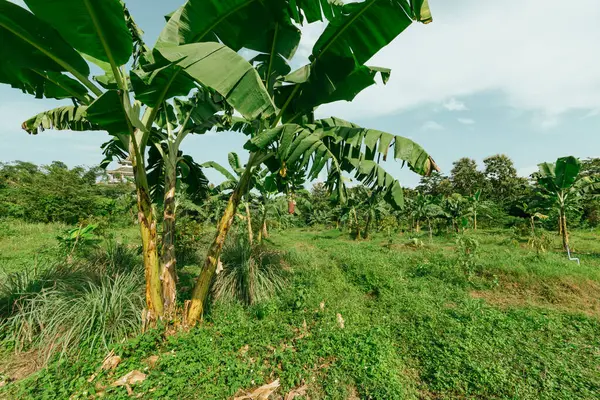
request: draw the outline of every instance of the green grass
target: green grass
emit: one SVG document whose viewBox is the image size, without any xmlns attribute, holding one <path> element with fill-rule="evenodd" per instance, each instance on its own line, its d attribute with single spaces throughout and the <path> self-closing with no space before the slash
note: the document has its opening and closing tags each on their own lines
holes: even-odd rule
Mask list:
<svg viewBox="0 0 600 400">
<path fill-rule="evenodd" d="M 571 239 L 582 266 L 567 260 L 555 241 L 549 253 L 538 256 L 523 240 L 514 240 L 508 231 L 469 232 L 480 244 L 469 264 L 457 248 L 454 236 L 428 238 L 422 234 L 423 248 L 406 246 L 412 236 L 395 236 L 391 245 L 383 234 L 369 241 L 353 241 L 338 231 L 317 231 L 297 229 L 272 234 L 269 245 L 286 253 L 285 262 L 290 271 L 288 286 L 277 296 L 249 307 L 229 302 L 215 302 L 200 329 L 166 335 L 161 331 L 150 331 L 113 348 L 124 360 L 114 372 L 99 371 L 104 352 L 85 360 L 58 362 L 20 382 L 9 384 L 7 394 L 17 398 L 92 398 L 100 394 L 107 398 L 130 399 L 125 388 L 113 388 L 109 384 L 133 369 L 143 370 L 149 377 L 132 390 L 143 398 L 225 399 L 279 378 L 282 386 L 277 393 L 283 395 L 293 388 L 306 385 L 311 399 L 371 398 L 380 399 L 596 399 L 600 390 L 600 245 L 597 232 L 576 232 Z M 155 368 L 148 368 L 147 357 L 160 356 Z M 344 328 L 339 327 L 338 313 L 344 321 Z M 95 373 L 93 382 L 86 382 Z"/>
</svg>

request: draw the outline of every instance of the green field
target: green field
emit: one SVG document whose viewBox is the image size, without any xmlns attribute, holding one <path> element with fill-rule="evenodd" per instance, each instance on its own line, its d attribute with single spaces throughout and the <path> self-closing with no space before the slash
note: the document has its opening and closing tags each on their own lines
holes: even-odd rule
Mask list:
<svg viewBox="0 0 600 400">
<path fill-rule="evenodd" d="M 285 289 L 270 300 L 246 307 L 237 302 L 216 301 L 199 328 L 186 331 L 153 330 L 110 348 L 124 360 L 115 370 L 106 372 L 99 370 L 107 350 L 99 349 L 91 356 L 53 362 L 46 368 L 22 380 L 6 385 L 0 395 L 10 398 L 130 398 L 125 387 L 110 387 L 111 383 L 131 370 L 142 370 L 149 376 L 131 390 L 142 398 L 174 398 L 225 399 L 278 379 L 282 385 L 276 393 L 282 396 L 298 387 L 310 399 L 347 399 L 358 398 L 391 399 L 503 398 L 508 399 L 594 399 L 600 391 L 600 247 L 597 232 L 576 232 L 571 239 L 582 265 L 567 260 L 556 242 L 550 252 L 539 255 L 508 231 L 466 232 L 480 244 L 468 257 L 458 246 L 454 234 L 443 237 L 411 236 L 377 234 L 371 241 L 355 241 L 337 230 L 292 229 L 271 234 L 268 246 L 282 252 L 288 283 Z M 26 265 L 33 255 L 52 253 L 53 239 L 62 226 L 20 224 L 5 229 L 0 241 L 3 266 L 13 271 Z M 136 240 L 132 229 L 117 233 L 121 241 Z M 188 274 L 199 268 L 192 264 L 182 269 L 182 286 Z M 27 362 L 10 357 L 8 349 L 6 360 L 27 369 Z M 156 364 L 149 368 L 148 357 L 159 356 Z"/>
</svg>

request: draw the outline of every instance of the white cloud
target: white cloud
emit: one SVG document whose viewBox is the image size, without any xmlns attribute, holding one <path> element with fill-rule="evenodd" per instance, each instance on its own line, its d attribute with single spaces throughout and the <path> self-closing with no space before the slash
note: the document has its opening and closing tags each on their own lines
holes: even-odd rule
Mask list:
<svg viewBox="0 0 600 400">
<path fill-rule="evenodd" d="M 427 121 L 422 125 L 421 130 L 428 131 L 428 130 L 433 131 L 437 131 L 442 130 L 445 128 L 443 126 L 438 123 L 434 121 L 430 120 L 431 121 Z"/>
<path fill-rule="evenodd" d="M 596 110 L 600 101 L 600 55 L 596 39 L 600 37 L 600 0 L 580 0 L 574 8 L 563 0 L 493 1 L 469 0 L 429 0 L 434 22 L 427 25 L 413 24 L 390 45 L 378 53 L 368 64 L 392 68 L 391 78 L 387 85 L 375 85 L 361 93 L 352 104 L 332 104 L 322 113 L 344 116 L 379 115 L 391 113 L 426 103 L 441 103 L 450 98 L 491 91 L 503 93 L 509 106 L 528 111 L 550 115 L 558 115 L 570 110 Z"/>
<path fill-rule="evenodd" d="M 468 109 L 464 102 L 456 100 L 455 98 L 451 98 L 450 100 L 446 101 L 443 105 L 443 107 L 450 111 L 463 111 L 468 110 Z"/>
<path fill-rule="evenodd" d="M 461 123 L 462 124 L 466 125 L 470 125 L 475 124 L 475 120 L 474 120 L 470 118 L 457 118 L 457 121 Z"/>
</svg>

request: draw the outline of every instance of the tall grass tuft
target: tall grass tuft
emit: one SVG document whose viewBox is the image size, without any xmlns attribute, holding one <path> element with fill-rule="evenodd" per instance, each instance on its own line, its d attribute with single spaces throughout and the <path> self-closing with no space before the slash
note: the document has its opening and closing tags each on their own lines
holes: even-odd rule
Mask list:
<svg viewBox="0 0 600 400">
<path fill-rule="evenodd" d="M 38 269 L 9 274 L 0 285 L 0 336 L 17 351 L 40 350 L 47 360 L 55 354 L 72 355 L 106 350 L 108 346 L 140 330 L 142 310 L 144 306 L 143 285 L 143 271 L 140 266 L 141 262 L 135 251 L 116 243 L 107 243 L 106 247 L 98 248 L 84 259 L 78 259 L 71 263 L 54 263 Z"/>
<path fill-rule="evenodd" d="M 212 289 L 213 297 L 217 300 L 238 300 L 248 305 L 258 303 L 271 297 L 285 286 L 286 280 L 286 274 L 282 266 L 282 254 L 262 245 L 252 246 L 244 234 L 230 236 L 224 247 L 221 257 L 223 269 L 217 276 Z"/>
</svg>

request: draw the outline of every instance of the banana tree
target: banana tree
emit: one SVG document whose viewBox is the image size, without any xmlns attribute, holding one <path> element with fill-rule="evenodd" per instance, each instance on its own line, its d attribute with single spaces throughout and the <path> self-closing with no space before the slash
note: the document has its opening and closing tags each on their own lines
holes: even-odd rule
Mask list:
<svg viewBox="0 0 600 400">
<path fill-rule="evenodd" d="M 226 194 L 235 189 L 244 173 L 245 169 L 241 162 L 238 154 L 234 152 L 228 153 L 228 162 L 233 174 L 228 169 L 214 161 L 205 162 L 202 166 L 206 168 L 213 168 L 225 177 L 225 181 L 224 181 L 213 189 L 213 192 L 217 195 Z M 253 245 L 253 235 L 252 220 L 250 206 L 251 198 L 249 189 L 250 190 L 256 185 L 257 175 L 261 175 L 260 171 L 255 170 L 250 183 L 248 185 L 248 191 L 244 196 L 243 205 L 246 213 L 244 217 L 247 226 L 249 243 Z"/>
<path fill-rule="evenodd" d="M 153 49 L 149 49 L 141 40 L 141 32 L 120 0 L 60 0 L 49 2 L 45 0 L 24 0 L 28 10 L 5 0 L 0 0 L 0 60 L 0 82 L 41 98 L 70 99 L 71 103 L 40 114 L 23 123 L 23 129 L 33 134 L 49 129 L 67 129 L 79 131 L 102 130 L 117 138 L 122 149 L 128 152 L 133 166 L 137 197 L 138 218 L 141 233 L 146 283 L 147 321 L 163 316 L 164 309 L 155 215 L 152 208 L 145 156 L 154 134 L 162 131 L 159 120 L 162 111 L 168 112 L 166 102 L 178 96 L 185 96 L 199 88 L 216 92 L 247 120 L 264 120 L 276 111 L 270 95 L 255 69 L 233 49 L 216 42 L 216 32 L 223 40 L 239 34 L 233 25 L 215 23 L 224 20 L 224 12 L 232 14 L 233 8 L 223 11 L 218 1 L 191 1 L 186 4 L 188 8 L 197 5 L 209 7 L 200 12 L 204 22 L 188 21 L 185 26 L 206 34 L 195 32 L 190 40 L 176 41 L 168 40 L 173 25 L 170 21 Z M 90 77 L 90 64 L 94 64 L 104 71 L 103 75 Z M 176 13 L 171 19 L 182 23 L 182 15 Z M 185 118 L 180 125 L 184 130 L 188 127 Z"/>
<path fill-rule="evenodd" d="M 180 44 L 218 38 L 224 44 L 235 50 L 244 47 L 259 52 L 252 62 L 278 109 L 274 117 L 246 118 L 239 126 L 251 137 L 245 147 L 250 153 L 246 168 L 230 198 L 227 208 L 218 225 L 215 239 L 208 251 L 204 265 L 193 291 L 187 314 L 187 323 L 194 324 L 201 316 L 225 238 L 232 223 L 238 203 L 246 193 L 254 169 L 265 163 L 271 172 L 285 177 L 288 170 L 306 170 L 309 179 L 313 179 L 325 168 L 328 174 L 327 183 L 341 202 L 345 198 L 345 187 L 342 180 L 343 173 L 354 173 L 358 180 L 381 192 L 387 200 L 399 206 L 402 200 L 402 190 L 398 182 L 377 163 L 387 157 L 388 150 L 393 149 L 394 158 L 404 161 L 416 172 L 426 174 L 437 168 L 432 159 L 421 147 L 408 139 L 375 130 L 365 129 L 337 118 L 315 121 L 313 113 L 318 105 L 341 100 L 351 101 L 360 91 L 374 83 L 378 75 L 385 84 L 391 72 L 386 68 L 368 67 L 365 63 L 415 21 L 431 22 L 427 0 L 369 0 L 345 4 L 320 0 L 306 1 L 270 1 L 232 0 L 227 2 L 189 1 L 172 15 L 159 41 L 170 44 Z M 297 26 L 323 19 L 329 22 L 313 47 L 310 63 L 291 73 L 289 62 L 300 42 L 301 33 Z M 218 7 L 220 18 L 214 22 L 205 16 Z"/>
<path fill-rule="evenodd" d="M 583 195 L 587 195 L 597 192 L 599 185 L 592 177 L 588 176 L 584 177 L 580 176 L 581 164 L 579 160 L 572 156 L 557 158 L 556 163 L 543 163 L 538 165 L 539 171 L 534 174 L 538 184 L 544 189 L 545 194 L 552 204 L 557 210 L 559 215 L 558 226 L 559 233 L 562 239 L 562 244 L 565 249 L 569 249 L 569 239 L 566 215 L 567 208 L 576 204 L 581 199 Z"/>
<path fill-rule="evenodd" d="M 475 231 L 478 229 L 477 220 L 478 214 L 480 210 L 484 210 L 488 208 L 488 203 L 480 198 L 482 192 L 479 188 L 472 196 L 468 196 L 466 199 L 468 203 L 468 208 L 467 212 L 471 215 L 473 223 L 473 227 Z"/>
<path fill-rule="evenodd" d="M 430 239 L 433 233 L 431 220 L 445 215 L 442 209 L 439 205 L 440 201 L 439 197 L 418 193 L 417 196 L 412 199 L 409 209 L 415 224 L 415 228 L 416 232 L 420 232 L 421 222 L 427 222 Z"/>
<path fill-rule="evenodd" d="M 366 215 L 366 219 L 364 229 L 362 233 L 362 238 L 369 239 L 371 231 L 372 225 L 383 218 L 389 211 L 386 203 L 383 198 L 381 193 L 376 191 L 370 191 L 362 185 L 355 189 L 359 190 L 362 199 L 360 208 Z"/>
<path fill-rule="evenodd" d="M 445 213 L 448 220 L 451 224 L 453 229 L 458 234 L 468 223 L 467 219 L 464 217 L 466 210 L 466 201 L 464 197 L 458 193 L 453 193 L 452 195 L 445 198 L 443 202 L 442 207 Z"/>
</svg>

